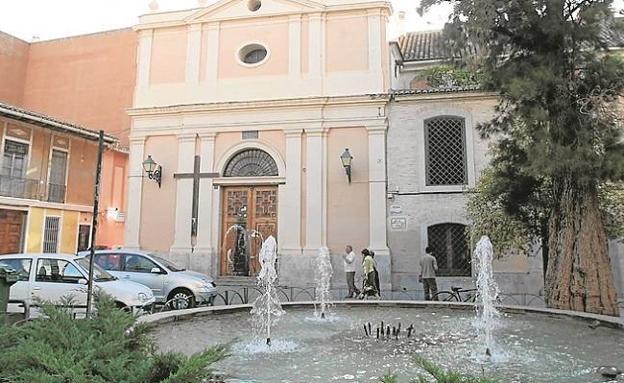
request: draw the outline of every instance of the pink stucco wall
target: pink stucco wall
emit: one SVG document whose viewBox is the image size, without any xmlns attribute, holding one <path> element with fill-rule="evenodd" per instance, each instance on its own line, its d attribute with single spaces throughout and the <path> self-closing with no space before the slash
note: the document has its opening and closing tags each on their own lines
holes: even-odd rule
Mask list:
<svg viewBox="0 0 624 383">
<path fill-rule="evenodd" d="M 288 46 L 289 36 L 288 19 L 283 17 L 270 18 L 270 23 L 254 24 L 255 20 L 237 21 L 228 21 L 222 23 L 220 34 L 219 51 L 218 78 L 229 78 L 252 76 L 281 75 L 288 75 Z M 269 51 L 268 59 L 260 65 L 251 67 L 242 66 L 237 59 L 239 49 L 249 43 L 258 43 L 264 45 Z"/>
<path fill-rule="evenodd" d="M 185 81 L 188 30 L 184 27 L 178 27 L 174 28 L 158 29 L 154 31 L 152 49 L 150 76 L 150 84 L 176 83 L 181 83 Z"/>
<path fill-rule="evenodd" d="M 365 70 L 368 68 L 368 25 L 366 12 L 350 12 L 348 13 L 337 13 L 328 15 L 326 29 L 326 45 L 327 55 L 326 68 L 328 72 L 344 71 Z"/>
<path fill-rule="evenodd" d="M 176 136 L 154 136 L 147 139 L 145 145 L 145 156 L 150 155 L 163 167 L 162 185 L 160 189 L 155 182 L 144 177 L 143 179 L 140 233 L 140 242 L 141 248 L 156 251 L 169 251 L 174 239 L 176 192 L 176 181 L 172 176 L 177 168 L 178 148 L 178 142 Z"/>
<path fill-rule="evenodd" d="M 125 212 L 127 207 L 126 196 L 128 154 L 123 152 L 113 151 L 111 150 L 104 153 L 102 169 L 102 182 L 100 198 L 100 209 L 103 213 L 99 225 L 97 244 L 111 247 L 122 246 L 124 243 L 124 223 L 116 221 L 114 218 L 107 216 L 107 208 L 117 208 L 120 212 Z"/>
<path fill-rule="evenodd" d="M 0 32 L 0 102 L 16 105 L 21 105 L 23 96 L 23 92 L 29 53 L 29 44 L 13 36 Z"/>
<path fill-rule="evenodd" d="M 357 251 L 369 245 L 369 211 L 368 134 L 364 127 L 357 128 L 333 128 L 329 130 L 327 149 L 327 215 L 327 242 L 331 252 L 337 254 L 342 253 L 346 244 L 351 244 Z M 343 166 L 340 161 L 340 156 L 345 148 L 347 144 L 353 157 L 352 168 L 352 181 L 349 185 Z"/>
<path fill-rule="evenodd" d="M 125 109 L 131 108 L 136 74 L 136 53 L 137 37 L 135 32 L 130 29 L 118 30 L 48 41 L 34 43 L 30 45 L 30 50 L 22 105 L 26 108 L 40 112 L 96 130 L 101 129 L 120 138 L 122 144 L 127 144 L 127 139 L 130 129 L 130 120 Z"/>
</svg>

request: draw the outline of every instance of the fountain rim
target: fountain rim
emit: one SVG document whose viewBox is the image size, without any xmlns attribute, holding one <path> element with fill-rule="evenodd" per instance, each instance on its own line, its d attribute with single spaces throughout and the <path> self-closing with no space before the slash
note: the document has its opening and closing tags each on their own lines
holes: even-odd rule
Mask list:
<svg viewBox="0 0 624 383">
<path fill-rule="evenodd" d="M 155 326 L 166 323 L 192 319 L 198 317 L 213 315 L 228 314 L 249 311 L 253 306 L 249 304 L 240 304 L 237 305 L 212 306 L 150 314 L 139 317 L 137 322 L 150 326 Z M 501 312 L 513 314 L 540 314 L 545 316 L 568 317 L 578 320 L 595 323 L 597 321 L 603 326 L 624 330 L 624 318 L 590 313 L 555 309 L 524 306 L 502 305 L 496 307 Z M 335 307 L 363 307 L 368 306 L 402 308 L 426 309 L 430 308 L 437 309 L 470 310 L 474 310 L 478 305 L 470 303 L 450 302 L 387 300 L 372 301 L 334 301 L 328 302 Z M 285 302 L 281 304 L 284 309 L 313 308 L 319 302 L 309 301 L 300 302 Z"/>
</svg>

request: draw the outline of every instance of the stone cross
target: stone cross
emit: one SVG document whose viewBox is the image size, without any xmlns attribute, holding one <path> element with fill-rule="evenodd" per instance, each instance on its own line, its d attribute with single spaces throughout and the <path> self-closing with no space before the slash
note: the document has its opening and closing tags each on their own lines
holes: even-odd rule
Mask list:
<svg viewBox="0 0 624 383">
<path fill-rule="evenodd" d="M 208 172 L 203 174 L 200 170 L 200 165 L 201 159 L 199 155 L 194 156 L 194 169 L 193 173 L 174 173 L 174 179 L 186 179 L 193 178 L 192 206 L 191 227 L 191 240 L 197 236 L 198 219 L 199 197 L 199 184 L 201 178 L 212 178 L 219 177 L 220 173 Z"/>
</svg>

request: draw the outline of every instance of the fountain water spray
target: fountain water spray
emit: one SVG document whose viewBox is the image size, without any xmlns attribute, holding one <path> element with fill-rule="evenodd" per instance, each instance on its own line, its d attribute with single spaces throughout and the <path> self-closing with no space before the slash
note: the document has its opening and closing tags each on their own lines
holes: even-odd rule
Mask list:
<svg viewBox="0 0 624 383">
<path fill-rule="evenodd" d="M 495 326 L 500 315 L 498 311 L 494 306 L 499 293 L 499 288 L 493 277 L 492 261 L 493 259 L 493 248 L 492 244 L 487 236 L 482 236 L 475 248 L 475 254 L 478 261 L 476 267 L 478 272 L 477 283 L 477 304 L 477 317 L 475 322 L 475 326 L 481 341 L 486 347 L 485 355 L 490 356 L 492 355 L 493 340 L 492 331 Z"/>
<path fill-rule="evenodd" d="M 250 312 L 253 316 L 253 327 L 257 336 L 266 332 L 266 344 L 271 346 L 271 328 L 281 317 L 284 313 L 274 285 L 277 278 L 277 273 L 275 268 L 275 264 L 277 257 L 277 245 L 274 236 L 269 236 L 262 244 L 259 257 L 261 269 L 258 275 L 258 285 L 263 293 L 254 301 L 252 310 Z"/>
<path fill-rule="evenodd" d="M 329 250 L 327 247 L 320 247 L 316 263 L 315 275 L 316 287 L 315 291 L 316 301 L 319 302 L 320 310 L 320 318 L 325 319 L 328 312 L 329 302 L 331 298 L 330 291 L 330 283 L 333 272 Z"/>
</svg>

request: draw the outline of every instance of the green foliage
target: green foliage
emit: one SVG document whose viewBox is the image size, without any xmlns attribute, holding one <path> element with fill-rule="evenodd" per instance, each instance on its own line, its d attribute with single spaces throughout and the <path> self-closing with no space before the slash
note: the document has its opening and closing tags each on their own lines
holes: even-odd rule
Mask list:
<svg viewBox="0 0 624 383">
<path fill-rule="evenodd" d="M 417 357 L 416 361 L 419 366 L 427 372 L 428 376 L 420 375 L 410 381 L 414 383 L 427 383 L 431 382 L 440 383 L 497 383 L 497 380 L 485 377 L 476 377 L 452 371 L 448 371 L 421 357 Z M 393 375 L 388 375 L 381 378 L 379 383 L 399 383 L 398 379 Z"/>
<path fill-rule="evenodd" d="M 439 65 L 427 69 L 418 74 L 418 78 L 426 81 L 428 85 L 435 88 L 442 87 L 454 87 L 477 86 L 481 85 L 484 81 L 483 74 L 479 71 L 469 70 L 464 68 L 460 68 L 450 65 Z"/>
<path fill-rule="evenodd" d="M 44 383 L 96 383 L 113 382 L 136 383 L 192 383 L 205 381 L 213 376 L 209 366 L 227 356 L 226 347 L 215 347 L 189 357 L 173 353 L 160 354 L 147 334 L 147 327 L 136 323 L 136 317 L 129 313 L 118 309 L 110 298 L 100 296 L 97 303 L 97 316 L 90 320 L 73 318 L 69 310 L 48 305 L 42 308 L 44 318 L 32 321 L 20 327 L 8 326 L 0 327 L 0 370 L 2 374 L 0 381 L 15 383 L 39 382 Z"/>
</svg>

